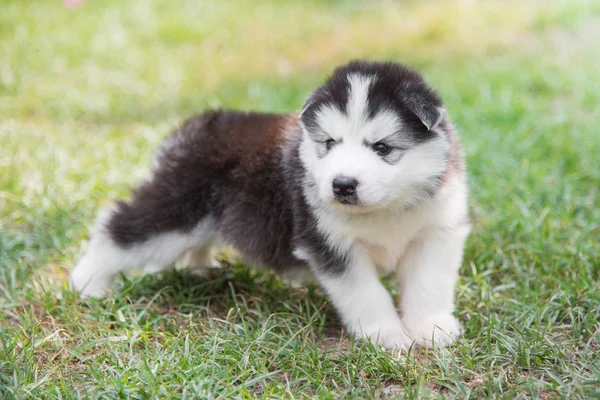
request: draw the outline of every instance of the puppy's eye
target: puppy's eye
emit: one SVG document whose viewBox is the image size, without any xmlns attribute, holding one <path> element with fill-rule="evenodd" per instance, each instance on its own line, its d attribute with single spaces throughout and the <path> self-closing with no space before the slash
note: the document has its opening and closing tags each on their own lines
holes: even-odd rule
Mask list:
<svg viewBox="0 0 600 400">
<path fill-rule="evenodd" d="M 387 155 L 391 152 L 392 148 L 386 144 L 382 142 L 378 142 L 374 144 L 373 143 L 372 148 L 378 155 L 383 156 Z"/>
<path fill-rule="evenodd" d="M 336 143 L 337 142 L 333 139 L 328 139 L 330 140 L 325 141 L 325 144 L 326 148 L 328 151 L 332 149 Z"/>
</svg>

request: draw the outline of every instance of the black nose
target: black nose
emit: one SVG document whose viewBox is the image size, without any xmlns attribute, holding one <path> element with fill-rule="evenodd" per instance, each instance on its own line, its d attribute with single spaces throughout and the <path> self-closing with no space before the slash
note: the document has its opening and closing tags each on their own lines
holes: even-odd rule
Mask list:
<svg viewBox="0 0 600 400">
<path fill-rule="evenodd" d="M 358 184 L 357 180 L 353 178 L 343 177 L 335 177 L 332 183 L 333 187 L 333 191 L 336 196 L 345 196 L 354 195 Z"/>
</svg>

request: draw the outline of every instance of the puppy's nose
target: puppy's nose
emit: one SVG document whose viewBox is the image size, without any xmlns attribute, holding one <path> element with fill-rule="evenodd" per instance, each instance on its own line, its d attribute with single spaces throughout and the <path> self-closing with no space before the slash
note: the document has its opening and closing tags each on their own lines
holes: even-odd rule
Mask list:
<svg viewBox="0 0 600 400">
<path fill-rule="evenodd" d="M 355 194 L 358 182 L 355 178 L 343 177 L 338 177 L 334 178 L 332 183 L 333 187 L 333 191 L 336 196 L 347 196 Z"/>
</svg>

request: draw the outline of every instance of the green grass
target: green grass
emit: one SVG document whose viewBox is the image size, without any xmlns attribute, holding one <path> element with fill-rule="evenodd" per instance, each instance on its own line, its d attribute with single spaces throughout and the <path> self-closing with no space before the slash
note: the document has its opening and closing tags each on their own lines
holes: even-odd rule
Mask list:
<svg viewBox="0 0 600 400">
<path fill-rule="evenodd" d="M 600 4 L 594 0 L 554 1 L 409 2 L 309 1 L 213 1 L 89 0 L 82 8 L 66 9 L 57 1 L 3 0 L 0 12 L 0 398 L 161 398 L 344 397 L 573 398 L 600 397 L 600 200 L 600 78 Z M 458 291 L 458 316 L 465 325 L 465 336 L 450 348 L 399 355 L 353 340 L 344 333 L 330 304 L 317 288 L 291 288 L 274 276 L 233 263 L 206 281 L 181 272 L 119 280 L 115 295 L 105 300 L 80 301 L 65 281 L 87 237 L 87 230 L 99 206 L 128 193 L 128 187 L 144 178 L 155 146 L 181 119 L 211 106 L 288 112 L 299 109 L 305 97 L 335 66 L 353 58 L 397 59 L 419 69 L 442 95 L 462 135 L 470 170 L 474 231 L 468 243 Z"/>
</svg>

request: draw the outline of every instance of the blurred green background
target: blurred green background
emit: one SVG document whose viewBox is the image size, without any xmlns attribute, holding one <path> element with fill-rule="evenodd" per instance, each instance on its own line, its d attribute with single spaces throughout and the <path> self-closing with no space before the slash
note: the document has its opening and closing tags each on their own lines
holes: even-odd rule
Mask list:
<svg viewBox="0 0 600 400">
<path fill-rule="evenodd" d="M 594 396 L 599 393 L 600 247 L 600 134 L 598 130 L 600 94 L 600 2 L 591 0 L 557 1 L 214 1 L 90 0 L 68 6 L 59 1 L 3 0 L 0 4 L 0 343 L 0 394 L 2 398 L 99 397 L 141 398 L 194 396 L 205 397 L 492 397 L 496 398 Z M 399 357 L 376 348 L 353 343 L 340 328 L 326 299 L 313 290 L 293 289 L 267 274 L 249 272 L 236 263 L 219 273 L 214 284 L 177 273 L 121 281 L 113 298 L 83 303 L 67 288 L 66 279 L 99 206 L 128 193 L 128 187 L 146 177 L 154 148 L 184 117 L 215 107 L 284 112 L 298 111 L 307 95 L 338 65 L 355 58 L 396 60 L 418 69 L 440 93 L 461 134 L 468 161 L 475 227 L 467 248 L 458 295 L 458 316 L 465 324 L 465 337 L 450 349 Z"/>
</svg>

